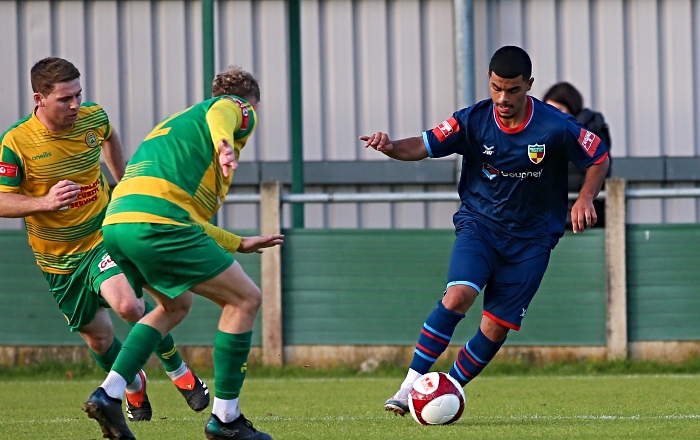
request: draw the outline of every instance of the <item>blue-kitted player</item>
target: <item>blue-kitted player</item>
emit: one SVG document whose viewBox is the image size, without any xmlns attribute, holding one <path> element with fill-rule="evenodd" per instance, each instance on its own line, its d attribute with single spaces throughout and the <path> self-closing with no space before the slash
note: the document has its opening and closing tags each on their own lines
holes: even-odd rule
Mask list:
<svg viewBox="0 0 700 440">
<path fill-rule="evenodd" d="M 527 95 L 533 84 L 531 59 L 522 48 L 506 45 L 495 52 L 490 62 L 488 75 L 491 98 L 456 112 L 444 122 L 419 136 L 393 141 L 383 132 L 359 137 L 368 146 L 394 159 L 412 161 L 458 154 L 463 156 L 459 190 L 461 205 L 453 219 L 456 235 L 449 266 L 446 292 L 423 325 L 408 373 L 398 392 L 385 403 L 385 409 L 403 415 L 408 411 L 408 395 L 414 380 L 427 372 L 449 344 L 455 328 L 483 289 L 484 295 L 482 320 L 476 334 L 461 348 L 449 374 L 464 386 L 480 373 L 503 345 L 509 330 L 518 330 L 547 268 L 551 251 L 565 231 L 567 204 L 567 172 L 569 159 L 587 171 L 585 181 L 571 212 L 573 233 L 582 232 L 596 223 L 597 218 L 593 203 L 604 181 L 609 165 L 607 149 L 597 136 L 580 125 L 576 119 Z"/>
</svg>

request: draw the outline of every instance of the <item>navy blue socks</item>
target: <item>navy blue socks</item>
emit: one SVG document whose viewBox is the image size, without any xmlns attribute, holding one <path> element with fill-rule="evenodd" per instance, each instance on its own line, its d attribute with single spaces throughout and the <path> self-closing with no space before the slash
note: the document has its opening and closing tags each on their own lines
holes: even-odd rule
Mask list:
<svg viewBox="0 0 700 440">
<path fill-rule="evenodd" d="M 449 375 L 456 379 L 463 387 L 480 373 L 496 354 L 504 343 L 506 338 L 499 342 L 493 342 L 485 336 L 479 328 L 473 338 L 461 348 L 458 354 L 457 359 L 450 370 Z"/>
<path fill-rule="evenodd" d="M 427 373 L 440 355 L 445 351 L 449 344 L 455 329 L 459 321 L 466 315 L 453 312 L 445 308 L 441 301 L 438 301 L 437 306 L 429 316 L 425 322 L 418 340 L 410 368 L 421 374 Z"/>
</svg>

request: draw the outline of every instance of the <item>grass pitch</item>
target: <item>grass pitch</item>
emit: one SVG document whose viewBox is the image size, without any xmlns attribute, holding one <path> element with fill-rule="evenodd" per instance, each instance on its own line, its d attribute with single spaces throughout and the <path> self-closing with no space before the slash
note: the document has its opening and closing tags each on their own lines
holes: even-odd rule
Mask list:
<svg viewBox="0 0 700 440">
<path fill-rule="evenodd" d="M 395 390 L 402 378 L 361 375 L 342 377 L 248 377 L 241 396 L 242 411 L 260 429 L 268 432 L 276 439 L 470 439 L 700 439 L 700 374 L 592 374 L 575 375 L 531 375 L 521 376 L 493 375 L 480 377 L 466 387 L 467 407 L 462 418 L 455 425 L 426 427 L 418 425 L 409 417 L 400 417 L 383 411 L 383 403 Z M 24 440 L 51 439 L 89 440 L 102 438 L 98 425 L 81 411 L 82 404 L 101 380 L 80 378 L 76 380 L 0 377 L 0 439 Z M 171 383 L 165 379 L 149 380 L 149 394 L 154 410 L 154 421 L 131 424 L 132 430 L 139 440 L 204 439 L 203 430 L 209 411 L 198 414 L 192 412 Z M 213 389 L 213 379 L 209 377 L 207 382 Z"/>
</svg>

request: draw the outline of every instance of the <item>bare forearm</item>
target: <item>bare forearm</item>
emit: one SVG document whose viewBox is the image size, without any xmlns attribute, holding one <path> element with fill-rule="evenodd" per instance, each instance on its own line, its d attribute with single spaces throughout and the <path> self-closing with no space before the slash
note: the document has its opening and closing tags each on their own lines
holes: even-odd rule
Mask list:
<svg viewBox="0 0 700 440">
<path fill-rule="evenodd" d="M 597 196 L 606 177 L 609 167 L 609 158 L 606 158 L 602 163 L 594 165 L 588 168 L 584 182 L 580 191 L 579 197 L 585 198 L 592 201 Z"/>
<path fill-rule="evenodd" d="M 108 140 L 105 140 L 102 147 L 102 154 L 107 166 L 117 183 L 122 179 L 125 171 L 125 163 L 123 149 L 118 135 L 116 131 L 114 131 Z"/>
<path fill-rule="evenodd" d="M 22 218 L 30 215 L 48 211 L 50 211 L 47 200 L 43 197 L 29 197 L 24 195 L 11 193 L 2 193 L 0 196 L 0 217 L 11 218 Z"/>
<path fill-rule="evenodd" d="M 44 196 L 32 197 L 14 193 L 0 193 L 0 217 L 15 218 L 25 217 L 34 214 L 45 212 L 56 211 L 67 207 L 76 200 L 81 191 L 80 186 L 73 182 L 68 180 L 61 180 L 50 188 L 48 193 Z"/>
<path fill-rule="evenodd" d="M 416 161 L 424 159 L 428 157 L 427 151 L 424 146 L 422 137 L 411 137 L 392 141 L 393 147 L 391 150 L 383 151 L 384 154 L 394 159 L 405 161 Z"/>
</svg>

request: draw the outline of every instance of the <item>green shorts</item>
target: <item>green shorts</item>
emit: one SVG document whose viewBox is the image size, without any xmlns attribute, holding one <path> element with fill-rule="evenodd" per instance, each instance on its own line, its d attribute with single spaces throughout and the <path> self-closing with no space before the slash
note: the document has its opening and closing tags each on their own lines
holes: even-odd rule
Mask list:
<svg viewBox="0 0 700 440">
<path fill-rule="evenodd" d="M 61 311 L 66 317 L 70 331 L 76 332 L 83 326 L 92 322 L 99 307 L 110 307 L 100 295 L 100 286 L 106 280 L 122 272 L 118 266 L 113 262 L 102 243 L 87 253 L 76 270 L 70 274 L 55 274 L 43 272 L 45 277 L 49 284 L 49 288 L 58 304 Z M 139 292 L 139 297 L 143 294 Z"/>
<path fill-rule="evenodd" d="M 103 226 L 104 243 L 113 259 L 120 267 L 135 290 L 140 291 L 145 284 L 171 298 L 177 297 L 192 287 L 215 277 L 232 265 L 234 260 L 231 254 L 222 248 L 197 225 L 184 226 L 148 223 L 123 223 Z"/>
</svg>

